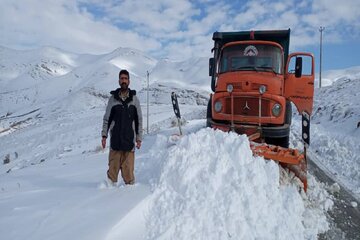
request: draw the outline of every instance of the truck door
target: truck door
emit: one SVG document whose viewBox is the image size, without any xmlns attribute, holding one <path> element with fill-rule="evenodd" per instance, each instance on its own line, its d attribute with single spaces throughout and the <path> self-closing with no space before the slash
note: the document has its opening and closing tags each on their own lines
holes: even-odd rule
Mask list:
<svg viewBox="0 0 360 240">
<path fill-rule="evenodd" d="M 308 53 L 293 53 L 289 55 L 288 60 L 286 67 L 284 95 L 287 99 L 291 100 L 296 106 L 299 113 L 302 114 L 305 110 L 310 116 L 312 111 L 313 105 L 314 83 L 314 58 L 312 54 Z"/>
</svg>

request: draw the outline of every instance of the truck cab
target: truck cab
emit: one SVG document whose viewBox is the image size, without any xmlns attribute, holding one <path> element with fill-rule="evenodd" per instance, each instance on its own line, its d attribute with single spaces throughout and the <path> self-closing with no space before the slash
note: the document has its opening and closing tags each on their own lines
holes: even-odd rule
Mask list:
<svg viewBox="0 0 360 240">
<path fill-rule="evenodd" d="M 294 53 L 289 55 L 290 29 L 287 30 L 267 31 L 219 32 L 213 33 L 214 46 L 213 51 L 215 56 L 209 60 L 209 74 L 211 78 L 212 92 L 207 111 L 207 126 L 227 131 L 234 131 L 240 134 L 252 135 L 257 133 L 261 135 L 260 141 L 288 148 L 292 111 L 291 101 L 296 107 L 300 114 L 310 115 L 312 110 L 314 79 L 314 59 L 311 53 Z M 305 57 L 308 70 L 303 75 L 303 61 Z"/>
</svg>

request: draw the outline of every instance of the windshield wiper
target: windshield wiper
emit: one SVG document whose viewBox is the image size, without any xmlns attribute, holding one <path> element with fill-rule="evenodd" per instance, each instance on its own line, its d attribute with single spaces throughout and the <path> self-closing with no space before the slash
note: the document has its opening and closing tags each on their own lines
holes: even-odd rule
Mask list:
<svg viewBox="0 0 360 240">
<path fill-rule="evenodd" d="M 238 70 L 245 70 L 250 69 L 254 70 L 258 72 L 258 68 L 254 66 L 241 66 L 235 69 Z"/>
<path fill-rule="evenodd" d="M 270 71 L 272 72 L 276 75 L 278 74 L 272 67 L 266 66 L 241 66 L 235 69 L 238 70 L 256 70 L 254 71 L 258 72 L 262 70 Z"/>
<path fill-rule="evenodd" d="M 278 74 L 272 67 L 266 66 L 261 66 L 259 67 L 255 67 L 259 70 L 260 69 L 269 70 L 275 74 L 277 75 Z"/>
</svg>

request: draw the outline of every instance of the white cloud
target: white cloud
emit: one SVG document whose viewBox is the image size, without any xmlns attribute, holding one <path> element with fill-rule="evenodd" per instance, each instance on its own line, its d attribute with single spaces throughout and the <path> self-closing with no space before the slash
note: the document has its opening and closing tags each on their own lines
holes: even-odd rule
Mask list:
<svg viewBox="0 0 360 240">
<path fill-rule="evenodd" d="M 228 21 L 228 16 L 229 6 L 227 5 L 223 5 L 218 3 L 208 7 L 204 12 L 204 17 L 199 20 L 195 20 L 189 21 L 188 26 L 188 30 L 189 34 L 195 33 L 200 34 L 206 34 L 208 33 L 216 30 L 216 25 L 217 27 L 220 23 Z"/>
<path fill-rule="evenodd" d="M 17 48 L 31 47 L 45 45 L 52 45 L 76 52 L 84 52 L 93 53 L 108 52 L 120 46 L 137 48 L 145 51 L 150 48 L 160 48 L 160 43 L 152 39 L 146 38 L 135 32 L 125 29 L 120 29 L 108 23 L 96 20 L 93 15 L 78 8 L 75 2 L 64 1 L 45 1 L 28 0 L 23 2 L 5 1 L 2 5 L 0 12 L 0 18 L 1 22 L 0 29 L 2 33 L 1 44 Z"/>
<path fill-rule="evenodd" d="M 193 8 L 191 2 L 186 0 L 176 1 L 159 0 L 157 1 L 129 0 L 125 0 L 125 1 L 105 7 L 105 11 L 109 14 L 109 17 L 120 24 L 128 24 L 129 22 L 139 31 L 147 33 L 151 31 L 160 31 L 164 34 L 177 30 L 181 27 L 181 23 L 187 19 L 199 13 L 199 10 Z"/>
<path fill-rule="evenodd" d="M 320 26 L 325 26 L 328 31 L 330 31 L 327 33 L 331 36 L 330 41 L 339 41 L 340 39 L 345 40 L 349 38 L 360 38 L 360 1 L 354 0 L 346 0 L 342 1 L 330 0 L 319 0 L 317 1 L 313 1 L 311 7 L 311 11 L 303 16 L 302 17 L 302 22 L 310 26 L 314 26 L 316 30 Z"/>
<path fill-rule="evenodd" d="M 245 10 L 236 14 L 234 20 L 234 24 L 238 26 L 252 26 L 258 23 L 268 11 L 265 6 L 260 3 L 260 1 L 250 1 L 244 6 Z"/>
<path fill-rule="evenodd" d="M 292 29 L 292 48 L 299 46 L 313 45 L 318 42 L 318 29 L 321 24 L 326 27 L 326 42 L 338 42 L 345 41 L 349 38 L 360 39 L 360 1 L 356 0 L 319 0 L 287 1 L 253 0 L 247 1 L 181 0 L 177 1 L 159 0 L 150 1 L 140 0 L 52 0 L 48 1 L 34 0 L 15 1 L 11 0 L 2 0 L 0 11 L 0 45 L 16 48 L 30 48 L 49 45 L 75 52 L 100 53 L 109 52 L 118 47 L 132 47 L 150 53 L 156 56 L 175 58 L 184 58 L 192 56 L 209 56 L 213 43 L 211 38 L 214 31 L 234 31 L 264 29 Z"/>
</svg>

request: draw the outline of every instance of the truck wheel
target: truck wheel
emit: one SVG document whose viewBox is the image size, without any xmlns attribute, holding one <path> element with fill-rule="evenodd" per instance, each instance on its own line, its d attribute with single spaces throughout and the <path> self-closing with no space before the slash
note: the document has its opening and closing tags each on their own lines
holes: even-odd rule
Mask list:
<svg viewBox="0 0 360 240">
<path fill-rule="evenodd" d="M 289 146 L 289 136 L 285 137 L 277 139 L 276 140 L 277 144 L 276 145 L 281 147 L 288 148 Z"/>
<path fill-rule="evenodd" d="M 268 144 L 269 144 L 282 147 L 284 148 L 288 148 L 289 146 L 289 136 L 285 137 L 279 138 L 265 138 L 265 142 Z"/>
<path fill-rule="evenodd" d="M 285 120 L 285 124 L 287 124 L 291 125 L 292 119 L 292 106 L 290 101 L 286 101 L 286 105 Z"/>
<path fill-rule="evenodd" d="M 292 121 L 292 106 L 290 101 L 286 101 L 286 105 L 285 120 L 285 124 L 289 124 L 289 126 L 291 125 Z M 289 146 L 289 136 L 281 138 L 275 139 L 276 145 L 281 147 L 288 148 Z"/>
<path fill-rule="evenodd" d="M 286 148 L 290 147 L 289 146 L 289 136 L 285 136 L 287 137 L 277 138 L 270 138 L 272 137 L 265 138 L 265 142 L 269 144 Z M 290 101 L 286 101 L 285 118 L 285 124 L 289 124 L 290 127 L 292 120 L 292 106 Z"/>
<path fill-rule="evenodd" d="M 210 121 L 212 118 L 212 108 L 211 104 L 212 100 L 212 97 L 210 97 L 207 108 L 206 120 L 207 119 L 206 123 L 206 127 L 211 127 Z"/>
</svg>

